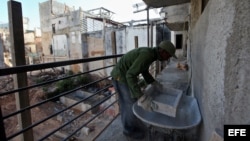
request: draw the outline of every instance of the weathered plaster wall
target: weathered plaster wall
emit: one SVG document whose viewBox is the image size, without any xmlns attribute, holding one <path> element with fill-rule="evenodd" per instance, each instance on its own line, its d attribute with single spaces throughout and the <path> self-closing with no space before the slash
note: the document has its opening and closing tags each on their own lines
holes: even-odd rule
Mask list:
<svg viewBox="0 0 250 141">
<path fill-rule="evenodd" d="M 197 22 L 192 30 L 190 49 L 191 56 L 190 61 L 192 65 L 192 92 L 197 97 L 202 115 L 203 121 L 200 127 L 200 137 L 199 141 L 208 141 L 216 127 L 223 131 L 224 124 L 250 124 L 250 97 L 249 93 L 250 89 L 250 78 L 248 74 L 250 71 L 250 39 L 250 19 L 249 15 L 250 9 L 250 1 L 224 0 L 216 1 L 218 0 L 210 0 Z"/>
<path fill-rule="evenodd" d="M 232 25 L 230 36 L 227 41 L 226 56 L 226 61 L 225 68 L 226 66 L 225 75 L 225 79 L 224 83 L 225 87 L 225 101 L 226 99 L 225 108 L 225 123 L 238 124 L 250 124 L 250 86 L 250 74 L 249 76 L 250 70 L 250 15 L 249 17 L 250 9 L 250 1 L 243 1 L 231 0 L 234 7 L 234 21 Z"/>
<path fill-rule="evenodd" d="M 45 56 L 47 56 L 51 55 L 50 50 L 50 45 L 52 45 L 52 32 L 43 32 L 42 35 L 42 42 L 43 52 Z"/>
<path fill-rule="evenodd" d="M 39 10 L 40 20 L 40 24 L 42 32 L 46 32 L 51 31 L 51 20 L 53 17 L 55 15 L 66 14 L 64 13 L 68 11 L 66 10 L 70 8 L 66 5 L 62 3 L 55 1 L 49 2 L 51 1 L 46 1 L 42 3 L 39 3 Z"/>
</svg>

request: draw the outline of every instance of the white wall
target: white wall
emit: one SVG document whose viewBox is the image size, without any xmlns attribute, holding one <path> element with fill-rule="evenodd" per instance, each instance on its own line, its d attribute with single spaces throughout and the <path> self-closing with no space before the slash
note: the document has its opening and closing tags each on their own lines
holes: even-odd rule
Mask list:
<svg viewBox="0 0 250 141">
<path fill-rule="evenodd" d="M 135 44 L 134 39 L 135 36 L 138 36 L 138 47 L 148 47 L 148 45 L 146 44 L 148 44 L 147 40 L 148 36 L 147 31 L 147 26 L 141 26 L 137 27 L 136 26 L 132 27 L 128 27 L 126 30 L 126 43 L 127 49 L 124 53 L 135 48 Z M 157 27 L 153 26 L 153 45 L 152 45 L 153 47 L 156 46 L 156 28 Z M 151 29 L 149 29 L 149 42 L 150 40 L 149 45 L 150 43 L 149 47 L 151 47 Z"/>
<path fill-rule="evenodd" d="M 60 56 L 64 56 L 62 57 L 68 56 L 68 47 L 69 49 L 66 35 L 54 35 L 53 37 L 53 41 L 52 45 L 53 49 L 53 54 L 58 57 Z"/>
<path fill-rule="evenodd" d="M 190 48 L 191 59 L 190 57 L 192 76 L 192 92 L 197 97 L 202 115 L 203 119 L 200 131 L 200 141 L 207 141 L 210 139 L 213 132 L 216 128 L 223 130 L 225 124 L 250 124 L 250 97 L 249 93 L 250 89 L 250 74 L 249 76 L 250 68 L 250 50 L 249 46 L 250 42 L 250 36 L 249 32 L 250 26 L 250 18 L 249 14 L 250 10 L 250 1 L 222 0 L 209 0 L 205 9 L 192 30 Z"/>
</svg>

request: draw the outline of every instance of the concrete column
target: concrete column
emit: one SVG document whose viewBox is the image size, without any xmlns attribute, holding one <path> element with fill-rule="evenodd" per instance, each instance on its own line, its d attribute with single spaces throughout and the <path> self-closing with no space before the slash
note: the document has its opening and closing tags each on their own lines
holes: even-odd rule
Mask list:
<svg viewBox="0 0 250 141">
<path fill-rule="evenodd" d="M 8 1 L 9 22 L 10 34 L 11 44 L 12 60 L 13 66 L 14 66 L 26 65 L 25 56 L 24 37 L 22 15 L 22 10 L 21 3 L 13 1 Z M 24 90 L 15 93 L 17 110 L 19 110 L 26 107 L 30 105 L 29 94 L 28 90 Z M 32 123 L 30 110 L 25 110 L 25 111 L 18 115 L 18 125 L 19 123 L 21 129 L 25 128 L 31 125 Z M 15 89 L 21 88 L 27 86 L 27 73 L 20 73 L 13 75 Z M 32 129 L 30 129 L 23 133 L 21 137 L 23 141 L 32 141 L 34 140 L 33 136 L 33 132 Z"/>
<path fill-rule="evenodd" d="M 112 54 L 115 55 L 117 54 L 116 43 L 116 34 L 113 30 L 113 32 L 111 32 L 111 36 L 112 48 Z M 113 60 L 113 64 L 116 64 L 117 62 L 117 58 L 114 58 Z"/>
<path fill-rule="evenodd" d="M 138 48 L 138 36 L 135 36 L 134 39 L 135 44 L 135 48 Z"/>
<path fill-rule="evenodd" d="M 82 34 L 82 54 L 83 58 L 88 58 L 89 57 L 88 52 L 88 47 L 89 49 L 88 42 L 88 36 L 86 34 Z M 84 63 L 83 62 L 83 67 L 82 71 L 85 72 L 89 71 L 88 63 L 89 64 L 88 62 Z"/>
</svg>

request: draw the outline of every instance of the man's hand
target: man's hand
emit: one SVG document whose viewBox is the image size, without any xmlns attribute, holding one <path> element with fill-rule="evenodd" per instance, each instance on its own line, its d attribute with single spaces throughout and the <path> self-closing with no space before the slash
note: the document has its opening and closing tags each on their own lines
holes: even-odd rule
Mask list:
<svg viewBox="0 0 250 141">
<path fill-rule="evenodd" d="M 142 107 L 144 110 L 148 111 L 152 111 L 151 107 L 152 99 L 149 95 L 145 94 L 142 96 L 141 96 L 137 102 L 138 106 Z"/>
</svg>

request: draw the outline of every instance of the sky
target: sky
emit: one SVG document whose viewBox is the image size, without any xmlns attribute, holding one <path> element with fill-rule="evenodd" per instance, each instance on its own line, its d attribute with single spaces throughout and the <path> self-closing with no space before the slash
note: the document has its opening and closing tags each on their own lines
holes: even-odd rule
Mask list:
<svg viewBox="0 0 250 141">
<path fill-rule="evenodd" d="M 124 22 L 133 20 L 137 20 L 146 19 L 147 17 L 146 11 L 144 11 L 137 13 L 133 12 L 137 10 L 133 7 L 134 4 L 139 3 L 143 3 L 143 1 L 141 0 L 53 0 L 58 2 L 63 3 L 71 7 L 73 7 L 77 10 L 80 7 L 85 11 L 92 9 L 103 7 L 115 13 L 112 19 L 113 20 L 119 22 Z M 29 19 L 29 29 L 33 29 L 36 27 L 40 27 L 39 10 L 39 3 L 41 3 L 46 1 L 48 0 L 16 0 L 14 1 L 21 2 L 22 8 L 22 13 L 23 17 L 28 17 Z M 0 17 L 0 24 L 3 23 L 8 23 L 8 13 L 7 2 L 10 0 L 1 0 L 0 8 L 1 12 Z M 159 19 L 159 14 L 154 10 L 150 10 L 150 18 L 154 18 L 158 17 Z"/>
</svg>

